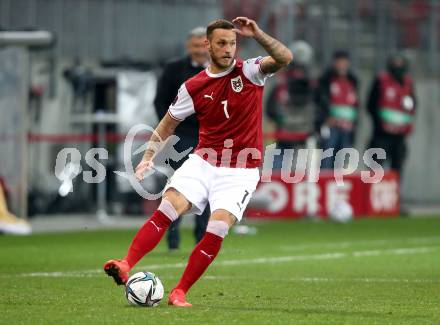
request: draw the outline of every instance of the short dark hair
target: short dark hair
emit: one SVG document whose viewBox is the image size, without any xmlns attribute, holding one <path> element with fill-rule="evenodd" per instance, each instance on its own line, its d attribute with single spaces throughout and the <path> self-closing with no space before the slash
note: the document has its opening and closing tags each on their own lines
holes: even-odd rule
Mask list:
<svg viewBox="0 0 440 325">
<path fill-rule="evenodd" d="M 217 19 L 208 24 L 206 31 L 207 38 L 210 38 L 212 34 L 215 29 L 226 29 L 230 30 L 235 28 L 235 27 L 232 22 L 229 21 L 224 19 Z"/>
</svg>

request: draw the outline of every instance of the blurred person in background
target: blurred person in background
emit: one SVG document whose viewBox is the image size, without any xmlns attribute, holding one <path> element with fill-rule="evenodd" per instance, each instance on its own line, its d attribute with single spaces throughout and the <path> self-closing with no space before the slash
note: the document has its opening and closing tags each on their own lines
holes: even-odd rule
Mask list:
<svg viewBox="0 0 440 325">
<path fill-rule="evenodd" d="M 313 56 L 313 50 L 309 44 L 303 41 L 296 41 L 290 47 L 291 51 L 295 54 L 295 60 L 290 63 L 287 69 L 280 74 L 276 85 L 269 94 L 266 107 L 266 114 L 271 121 L 274 122 L 278 136 L 287 135 L 291 132 L 306 134 L 310 132 L 312 128 L 311 122 L 312 118 L 309 113 L 313 112 L 309 108 L 312 90 L 310 75 L 310 66 Z M 274 161 L 273 168 L 278 170 L 282 168 L 283 155 L 285 149 L 295 149 L 299 146 L 304 146 L 304 140 L 286 139 L 282 137 L 277 139 L 277 148 L 281 150 L 281 154 L 274 157 Z"/>
<path fill-rule="evenodd" d="M 205 46 L 206 34 L 206 28 L 202 27 L 197 27 L 189 32 L 186 44 L 187 54 L 183 57 L 170 61 L 165 66 L 163 72 L 158 81 L 156 96 L 154 100 L 154 104 L 159 121 L 165 116 L 170 105 L 176 97 L 180 85 L 186 80 L 197 74 L 206 68 L 209 63 L 209 56 Z M 195 148 L 198 142 L 199 127 L 197 119 L 195 115 L 189 117 L 176 128 L 175 133 L 180 139 L 176 144 L 175 148 L 178 152 L 182 152 L 190 148 Z M 183 218 L 179 218 L 170 225 L 168 232 L 167 241 L 170 252 L 179 248 L 180 241 L 179 224 Z M 195 215 L 195 225 L 194 234 L 197 244 L 201 239 L 205 232 L 210 213 L 207 207 L 202 215 Z M 175 171 L 184 163 L 188 156 L 177 162 L 171 160 L 169 163 Z"/>
<path fill-rule="evenodd" d="M 6 189 L 5 183 L 0 176 L 0 234 L 26 235 L 30 234 L 32 231 L 31 225 L 27 221 L 17 217 L 12 213 L 8 210 L 6 192 L 4 189 Z"/>
<path fill-rule="evenodd" d="M 411 78 L 408 74 L 408 61 L 402 54 L 396 54 L 389 57 L 386 71 L 380 72 L 375 78 L 372 84 L 368 99 L 367 108 L 372 118 L 373 126 L 373 134 L 370 143 L 370 148 L 383 148 L 386 153 L 386 160 L 378 160 L 378 162 L 400 173 L 407 153 L 406 138 L 412 132 L 416 107 L 416 99 L 413 82 Z"/>
<path fill-rule="evenodd" d="M 357 124 L 359 103 L 358 96 L 358 80 L 356 76 L 350 68 L 350 61 L 348 52 L 343 50 L 338 50 L 333 54 L 332 65 L 323 74 L 319 79 L 315 95 L 315 101 L 317 108 L 315 119 L 315 127 L 320 136 L 321 143 L 321 147 L 324 151 L 333 148 L 333 155 L 322 160 L 321 169 L 334 169 L 334 157 L 339 150 L 353 147 L 355 129 Z"/>
</svg>

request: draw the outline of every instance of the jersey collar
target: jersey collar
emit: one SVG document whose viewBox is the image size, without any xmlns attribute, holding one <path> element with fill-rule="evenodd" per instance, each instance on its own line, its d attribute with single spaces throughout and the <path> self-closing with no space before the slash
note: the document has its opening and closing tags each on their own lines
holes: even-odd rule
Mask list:
<svg viewBox="0 0 440 325">
<path fill-rule="evenodd" d="M 206 73 L 209 77 L 216 78 L 222 77 L 228 74 L 235 68 L 236 64 L 236 60 L 234 58 L 233 64 L 226 70 L 222 72 L 215 74 L 210 72 L 209 69 L 209 65 L 205 70 Z"/>
</svg>

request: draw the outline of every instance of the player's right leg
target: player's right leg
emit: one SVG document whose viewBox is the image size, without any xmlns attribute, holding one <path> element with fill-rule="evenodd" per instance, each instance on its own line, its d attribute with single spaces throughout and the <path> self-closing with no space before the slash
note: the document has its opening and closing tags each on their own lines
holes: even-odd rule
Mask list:
<svg viewBox="0 0 440 325">
<path fill-rule="evenodd" d="M 214 211 L 209 220 L 205 234 L 200 242 L 196 245 L 191 254 L 184 272 L 179 282 L 171 292 L 168 299 L 168 304 L 178 307 L 191 307 L 192 305 L 186 301 L 186 294 L 195 282 L 199 279 L 216 257 L 220 250 L 223 240 L 227 234 L 230 227 L 236 223 L 237 219 L 233 214 L 226 210 L 222 209 L 219 209 Z"/>
<path fill-rule="evenodd" d="M 179 282 L 169 295 L 168 304 L 179 307 L 189 307 L 192 305 L 186 301 L 186 295 L 189 290 L 198 280 L 204 273 L 220 251 L 222 243 L 231 226 L 242 219 L 243 212 L 256 188 L 259 180 L 259 171 L 257 168 L 247 169 L 219 168 L 209 165 L 210 174 L 208 183 L 209 187 L 208 198 L 210 206 L 213 212 L 208 223 L 205 235 L 193 250 L 189 258 L 186 268 Z M 201 208 L 199 212 L 204 211 Z"/>
<path fill-rule="evenodd" d="M 155 248 L 162 238 L 171 223 L 176 220 L 182 214 L 189 210 L 191 205 L 187 199 L 183 195 L 173 188 L 169 188 L 164 194 L 160 205 L 150 218 L 148 219 L 135 236 L 124 259 L 116 260 L 110 260 L 104 264 L 104 271 L 115 280 L 118 285 L 124 284 L 128 281 L 129 272 L 141 258 Z"/>
</svg>

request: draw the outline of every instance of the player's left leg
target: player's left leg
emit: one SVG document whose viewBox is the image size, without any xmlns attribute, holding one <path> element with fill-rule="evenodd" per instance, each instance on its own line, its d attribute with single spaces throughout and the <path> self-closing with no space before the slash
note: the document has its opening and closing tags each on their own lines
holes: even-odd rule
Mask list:
<svg viewBox="0 0 440 325">
<path fill-rule="evenodd" d="M 162 238 L 172 221 L 176 220 L 178 217 L 186 212 L 200 213 L 206 208 L 208 193 L 206 182 L 208 178 L 205 172 L 207 163 L 201 158 L 194 155 L 190 155 L 183 165 L 174 173 L 165 189 L 161 204 L 159 207 L 141 228 L 135 236 L 125 258 L 120 260 L 111 260 L 104 264 L 104 270 L 108 275 L 113 277 L 117 284 L 125 284 L 128 279 L 129 272 L 140 259 L 155 248 Z"/>
<path fill-rule="evenodd" d="M 162 238 L 172 221 L 176 220 L 180 215 L 188 210 L 192 206 L 189 202 L 183 195 L 173 188 L 168 188 L 164 194 L 160 206 L 138 231 L 133 240 L 124 259 L 116 260 L 110 260 L 104 264 L 104 271 L 115 280 L 118 285 L 126 284 L 128 278 L 128 273 L 141 258 L 155 248 Z"/>
<path fill-rule="evenodd" d="M 220 250 L 222 242 L 227 234 L 229 229 L 237 220 L 233 214 L 223 209 L 217 209 L 212 214 L 208 223 L 205 234 L 199 243 L 195 246 L 189 259 L 185 270 L 179 282 L 169 295 L 169 304 L 180 307 L 191 307 L 191 304 L 186 301 L 186 293 L 191 287 L 202 275 L 211 263 L 213 262 Z"/>
</svg>

